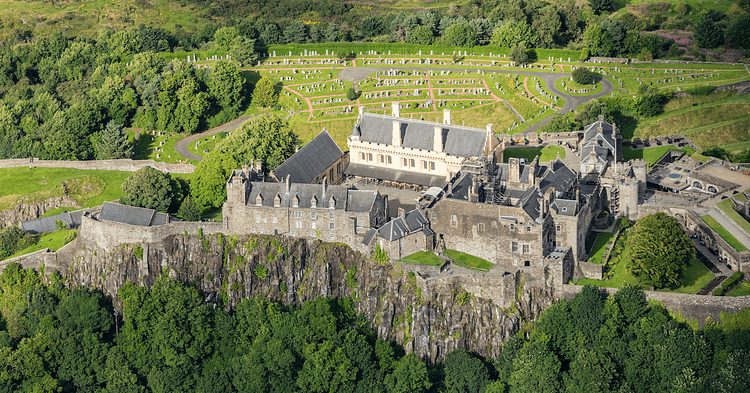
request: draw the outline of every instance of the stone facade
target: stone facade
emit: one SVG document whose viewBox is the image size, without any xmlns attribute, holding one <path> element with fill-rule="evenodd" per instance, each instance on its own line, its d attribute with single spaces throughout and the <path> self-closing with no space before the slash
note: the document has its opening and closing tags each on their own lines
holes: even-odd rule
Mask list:
<svg viewBox="0 0 750 393">
<path fill-rule="evenodd" d="M 73 161 L 49 160 L 42 160 L 35 158 L 25 158 L 21 159 L 12 159 L 0 160 L 0 168 L 25 167 L 33 167 L 66 168 L 94 170 L 103 170 L 126 171 L 134 172 L 146 166 L 150 166 L 165 173 L 191 173 L 195 170 L 195 166 L 191 164 L 172 164 L 150 160 L 139 160 L 125 159 L 103 160 Z"/>
</svg>

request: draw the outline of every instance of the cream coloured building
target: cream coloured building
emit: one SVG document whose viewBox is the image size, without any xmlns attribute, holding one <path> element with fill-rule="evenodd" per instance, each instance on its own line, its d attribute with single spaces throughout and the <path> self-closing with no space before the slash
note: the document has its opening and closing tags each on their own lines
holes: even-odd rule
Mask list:
<svg viewBox="0 0 750 393">
<path fill-rule="evenodd" d="M 476 159 L 483 156 L 490 157 L 498 151 L 503 152 L 494 133 L 492 124 L 488 124 L 486 129 L 482 129 L 451 124 L 450 119 L 450 110 L 445 110 L 443 123 L 425 121 L 400 117 L 398 103 L 393 103 L 393 116 L 368 113 L 360 109 L 360 115 L 347 141 L 350 157 L 350 162 L 345 172 L 347 176 L 412 184 L 443 187 L 461 168 L 464 161 L 468 159 Z"/>
</svg>

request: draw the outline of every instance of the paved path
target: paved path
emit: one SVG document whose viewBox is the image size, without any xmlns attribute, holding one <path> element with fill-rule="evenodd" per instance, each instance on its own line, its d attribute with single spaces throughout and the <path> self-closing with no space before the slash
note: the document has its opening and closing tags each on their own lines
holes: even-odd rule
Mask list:
<svg viewBox="0 0 750 393">
<path fill-rule="evenodd" d="M 718 222 L 722 226 L 728 231 L 741 243 L 750 250 L 750 237 L 734 220 L 728 219 L 722 214 L 718 211 L 719 207 L 713 206 L 707 213 Z"/>
<path fill-rule="evenodd" d="M 194 154 L 188 151 L 188 146 L 192 143 L 201 138 L 205 137 L 224 131 L 232 131 L 237 129 L 243 122 L 252 117 L 253 116 L 244 116 L 202 133 L 189 136 L 178 141 L 175 145 L 175 151 L 187 159 L 191 159 L 197 161 L 202 161 L 203 157 Z"/>
</svg>

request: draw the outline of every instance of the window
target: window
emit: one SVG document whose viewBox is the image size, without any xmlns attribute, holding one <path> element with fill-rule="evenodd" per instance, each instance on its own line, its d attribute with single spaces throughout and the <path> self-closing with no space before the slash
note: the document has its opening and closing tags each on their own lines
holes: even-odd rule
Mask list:
<svg viewBox="0 0 750 393">
<path fill-rule="evenodd" d="M 312 219 L 316 219 L 317 215 L 316 216 L 316 212 L 311 212 L 310 214 L 310 218 Z"/>
<path fill-rule="evenodd" d="M 528 254 L 529 252 L 529 246 L 528 244 L 524 244 L 523 247 L 523 254 Z"/>
<path fill-rule="evenodd" d="M 260 223 L 260 216 L 256 216 L 255 218 L 255 222 L 258 223 Z"/>
<path fill-rule="evenodd" d="M 279 207 L 280 205 L 280 196 L 279 198 L 278 194 L 276 198 L 274 198 L 274 207 Z"/>
<path fill-rule="evenodd" d="M 299 211 L 295 211 L 294 213 L 294 217 L 297 218 L 301 218 L 302 215 L 300 214 L 303 212 Z"/>
<path fill-rule="evenodd" d="M 329 201 L 329 209 L 334 209 L 335 207 L 335 199 L 333 198 L 332 197 Z"/>
<path fill-rule="evenodd" d="M 310 236 L 312 237 L 316 237 L 317 236 L 316 231 L 312 231 Z"/>
<path fill-rule="evenodd" d="M 334 219 L 334 214 L 335 213 L 331 212 L 329 214 L 329 219 L 332 220 Z"/>
<path fill-rule="evenodd" d="M 511 247 L 513 252 L 517 252 L 518 248 L 518 246 L 517 242 L 512 242 L 512 247 Z"/>
<path fill-rule="evenodd" d="M 330 233 L 330 238 L 333 239 L 335 238 L 335 233 L 333 232 Z"/>
<path fill-rule="evenodd" d="M 360 152 L 360 160 L 364 161 L 365 159 L 365 154 L 364 152 Z"/>
<path fill-rule="evenodd" d="M 272 223 L 278 223 L 278 219 L 277 217 L 273 217 L 272 219 Z"/>
<path fill-rule="evenodd" d="M 527 225 L 526 230 L 527 233 L 531 232 L 531 228 L 532 227 L 528 226 Z"/>
<path fill-rule="evenodd" d="M 293 200 L 293 207 L 298 207 L 298 203 L 299 201 L 298 197 L 294 196 L 296 197 Z"/>
<path fill-rule="evenodd" d="M 423 160 L 421 161 L 422 167 L 425 171 L 428 168 L 427 163 L 427 161 Z"/>
<path fill-rule="evenodd" d="M 434 212 L 431 213 L 431 218 L 434 218 L 432 219 L 436 218 L 436 213 Z"/>
<path fill-rule="evenodd" d="M 407 167 L 408 166 L 407 161 L 407 159 L 406 158 L 402 158 L 402 165 L 403 167 Z"/>
<path fill-rule="evenodd" d="M 311 200 L 311 208 L 316 208 L 317 206 L 317 201 L 315 197 L 314 196 Z"/>
<path fill-rule="evenodd" d="M 258 195 L 256 198 L 256 204 L 257 206 L 261 206 L 262 204 L 262 199 L 261 195 Z"/>
<path fill-rule="evenodd" d="M 386 163 L 389 165 L 393 164 L 392 163 L 392 155 L 391 157 L 390 155 L 386 157 Z"/>
<path fill-rule="evenodd" d="M 436 169 L 436 165 L 434 161 L 432 161 L 428 164 L 430 164 L 430 171 L 435 171 Z"/>
<path fill-rule="evenodd" d="M 559 225 L 556 226 L 556 231 L 559 232 L 561 231 L 561 226 Z"/>
<path fill-rule="evenodd" d="M 384 163 L 384 156 L 380 154 L 378 154 L 378 162 L 380 163 Z"/>
<path fill-rule="evenodd" d="M 329 228 L 330 230 L 334 230 L 335 229 L 334 227 L 334 223 L 332 222 L 330 223 L 329 224 Z"/>
<path fill-rule="evenodd" d="M 311 228 L 314 229 L 316 229 L 316 222 L 312 222 L 311 224 Z"/>
<path fill-rule="evenodd" d="M 485 225 L 484 223 L 480 223 L 479 222 L 478 227 L 479 232 L 484 232 L 485 230 Z"/>
<path fill-rule="evenodd" d="M 530 266 L 530 261 L 526 260 L 528 261 L 524 261 L 524 266 L 526 267 Z"/>
<path fill-rule="evenodd" d="M 296 221 L 295 224 L 295 228 L 302 228 L 302 221 Z"/>
<path fill-rule="evenodd" d="M 367 161 L 373 161 L 373 157 L 372 153 L 367 153 Z"/>
<path fill-rule="evenodd" d="M 510 225 L 510 230 L 514 230 L 514 225 L 512 222 Z"/>
<path fill-rule="evenodd" d="M 296 235 L 296 231 L 295 230 L 291 230 L 290 233 L 291 236 L 295 236 Z"/>
<path fill-rule="evenodd" d="M 563 207 L 562 210 L 564 212 L 568 211 L 567 210 L 567 207 Z"/>
<path fill-rule="evenodd" d="M 456 215 L 452 215 L 450 225 L 454 227 L 458 226 L 457 225 L 457 219 Z"/>
<path fill-rule="evenodd" d="M 409 166 L 412 168 L 416 167 L 415 166 L 415 159 L 410 159 L 409 162 Z"/>
</svg>

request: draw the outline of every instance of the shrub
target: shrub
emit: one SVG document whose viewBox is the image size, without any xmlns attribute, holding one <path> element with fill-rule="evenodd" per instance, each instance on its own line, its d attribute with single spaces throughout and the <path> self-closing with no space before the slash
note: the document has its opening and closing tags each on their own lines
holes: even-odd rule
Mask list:
<svg viewBox="0 0 750 393">
<path fill-rule="evenodd" d="M 588 85 L 593 84 L 594 80 L 594 73 L 587 68 L 583 67 L 579 67 L 572 72 L 572 77 L 575 82 L 582 85 Z"/>
<path fill-rule="evenodd" d="M 282 293 L 287 293 L 288 289 L 288 288 L 284 281 L 280 281 L 279 286 L 279 292 Z"/>
<path fill-rule="evenodd" d="M 380 262 L 387 262 L 389 258 L 386 251 L 380 248 L 380 245 L 378 244 L 372 256 L 372 260 L 373 259 Z"/>
<path fill-rule="evenodd" d="M 350 88 L 347 90 L 346 97 L 349 101 L 352 101 L 356 99 L 356 93 L 354 89 L 352 88 Z"/>
<path fill-rule="evenodd" d="M 346 274 L 345 279 L 346 285 L 350 287 L 351 288 L 355 288 L 357 287 L 357 283 L 356 276 L 357 270 L 356 265 L 353 264 L 348 270 Z"/>
<path fill-rule="evenodd" d="M 264 265 L 259 265 L 254 269 L 254 273 L 257 278 L 262 279 L 266 278 L 268 273 L 267 269 Z"/>
<path fill-rule="evenodd" d="M 579 57 L 579 61 L 584 61 L 588 60 L 589 56 L 590 56 L 588 48 L 583 48 Z"/>
<path fill-rule="evenodd" d="M 142 259 L 143 257 L 143 248 L 139 245 L 135 247 L 133 252 L 137 259 Z"/>
<path fill-rule="evenodd" d="M 66 223 L 62 220 L 59 219 L 54 221 L 55 226 L 56 230 L 64 230 L 68 229 L 68 227 Z"/>
<path fill-rule="evenodd" d="M 723 282 L 720 288 L 717 288 L 713 293 L 714 296 L 721 296 L 730 291 L 737 283 L 742 280 L 743 276 L 743 272 L 736 272 Z"/>
</svg>

